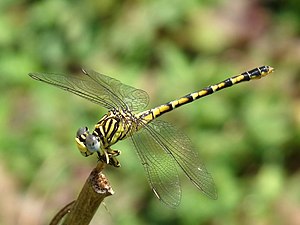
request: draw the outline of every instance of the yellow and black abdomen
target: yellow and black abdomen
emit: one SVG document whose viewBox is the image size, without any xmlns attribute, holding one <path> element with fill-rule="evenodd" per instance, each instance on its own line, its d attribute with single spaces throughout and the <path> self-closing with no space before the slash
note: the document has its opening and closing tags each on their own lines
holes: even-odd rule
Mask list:
<svg viewBox="0 0 300 225">
<path fill-rule="evenodd" d="M 239 74 L 241 75 L 234 76 L 225 80 L 221 82 L 204 88 L 198 91 L 191 93 L 180 98 L 154 108 L 143 112 L 138 115 L 147 123 L 156 118 L 160 116 L 181 106 L 203 97 L 207 96 L 213 93 L 226 88 L 242 82 L 249 81 L 255 79 L 259 79 L 273 72 L 273 68 L 269 66 L 262 66 L 243 73 Z"/>
</svg>

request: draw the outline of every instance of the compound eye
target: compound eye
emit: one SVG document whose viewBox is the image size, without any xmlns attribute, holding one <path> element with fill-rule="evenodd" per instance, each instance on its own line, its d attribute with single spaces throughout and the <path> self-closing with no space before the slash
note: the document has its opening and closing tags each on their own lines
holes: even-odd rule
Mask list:
<svg viewBox="0 0 300 225">
<path fill-rule="evenodd" d="M 77 134 L 76 132 L 77 137 L 80 137 L 82 134 L 90 132 L 89 131 L 87 127 L 82 127 L 78 129 Z"/>
<path fill-rule="evenodd" d="M 86 138 L 86 140 L 85 144 L 88 150 L 93 153 L 94 152 L 99 151 L 100 149 L 100 143 L 96 137 L 97 136 L 91 135 L 93 134 L 88 134 Z"/>
</svg>

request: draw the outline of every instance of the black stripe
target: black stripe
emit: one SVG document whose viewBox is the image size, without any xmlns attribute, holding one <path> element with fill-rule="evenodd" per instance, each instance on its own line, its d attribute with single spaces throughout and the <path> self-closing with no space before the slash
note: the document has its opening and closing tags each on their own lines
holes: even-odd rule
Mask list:
<svg viewBox="0 0 300 225">
<path fill-rule="evenodd" d="M 237 82 L 238 83 L 245 81 L 250 81 L 251 80 L 251 76 L 253 76 L 256 72 L 260 72 L 256 69 L 253 69 L 253 70 L 246 72 L 242 73 L 241 75 L 245 76 L 243 77 L 245 78 Z"/>
<path fill-rule="evenodd" d="M 256 68 L 247 72 L 250 74 L 250 78 L 252 76 L 260 76 L 261 74 L 261 73 L 260 69 Z"/>
<path fill-rule="evenodd" d="M 116 122 L 113 126 L 113 128 L 110 134 L 107 138 L 108 142 L 111 142 L 112 139 L 116 133 L 117 129 L 118 130 L 120 122 L 119 120 L 114 119 Z M 110 121 L 109 128 L 110 131 L 112 127 L 112 121 Z M 112 120 L 113 120 L 113 119 L 109 119 Z"/>
<path fill-rule="evenodd" d="M 176 105 L 173 109 L 172 102 L 173 101 L 169 102 L 163 105 L 168 107 L 168 109 L 163 111 L 165 113 L 171 111 L 175 108 L 176 108 Z"/>
<path fill-rule="evenodd" d="M 156 118 L 152 110 L 150 110 L 150 111 L 152 115 L 152 119 L 155 119 Z M 158 114 L 158 116 L 159 116 L 159 115 Z"/>
<path fill-rule="evenodd" d="M 268 73 L 270 70 L 271 69 L 267 66 L 262 66 L 258 68 L 257 69 L 261 71 L 262 74 L 263 72 Z"/>
<path fill-rule="evenodd" d="M 214 92 L 211 86 L 207 87 L 199 91 L 199 92 L 204 91 L 205 91 L 207 92 L 203 95 L 199 95 L 198 93 L 198 95 L 195 99 L 195 100 L 200 98 L 211 94 L 214 93 Z"/>
<path fill-rule="evenodd" d="M 101 131 L 99 127 L 95 127 L 94 132 L 92 134 L 99 137 L 102 143 L 104 143 L 104 137 L 103 139 L 104 136 Z"/>
<path fill-rule="evenodd" d="M 86 134 L 83 134 L 77 137 L 78 138 L 80 142 L 84 143 L 86 139 Z"/>
<path fill-rule="evenodd" d="M 202 89 L 207 91 L 206 95 L 209 95 L 215 92 L 214 91 L 212 88 L 212 86 L 209 86 L 209 87 Z"/>
<path fill-rule="evenodd" d="M 191 94 L 188 94 L 185 96 L 181 98 L 186 98 L 189 100 L 185 103 L 183 104 L 185 104 L 189 103 L 193 101 L 194 101 L 194 99 Z"/>
<path fill-rule="evenodd" d="M 109 116 L 107 114 L 103 116 L 97 123 L 97 124 L 101 124 L 103 121 L 104 120 Z"/>
<path fill-rule="evenodd" d="M 117 141 L 121 140 L 126 137 L 129 132 L 131 129 L 127 129 L 126 132 L 124 132 L 120 135 L 117 137 Z"/>
<path fill-rule="evenodd" d="M 107 135 L 110 130 L 111 125 L 112 121 L 112 119 L 110 118 L 106 120 L 105 121 L 104 126 L 103 127 L 107 130 L 104 130 L 105 134 L 106 137 Z"/>
<path fill-rule="evenodd" d="M 118 136 L 117 141 L 121 140 L 126 137 L 128 133 L 132 130 L 130 125 L 129 124 L 125 124 L 126 128 L 125 127 L 125 132 L 122 132 L 121 136 L 120 134 L 119 137 Z"/>
<path fill-rule="evenodd" d="M 225 86 L 223 88 L 229 87 L 233 85 L 232 81 L 233 80 L 229 78 L 223 81 L 224 84 L 225 82 Z"/>
</svg>

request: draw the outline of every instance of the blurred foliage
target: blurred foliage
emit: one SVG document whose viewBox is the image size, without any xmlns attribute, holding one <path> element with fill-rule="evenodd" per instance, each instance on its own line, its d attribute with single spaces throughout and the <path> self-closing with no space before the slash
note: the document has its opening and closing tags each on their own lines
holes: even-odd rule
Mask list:
<svg viewBox="0 0 300 225">
<path fill-rule="evenodd" d="M 175 111 L 164 117 L 186 132 L 199 151 L 208 169 L 212 174 L 218 187 L 219 199 L 215 201 L 206 198 L 183 176 L 182 182 L 183 194 L 181 205 L 175 210 L 169 209 L 158 201 L 150 190 L 143 170 L 129 140 L 118 143 L 115 148 L 122 150 L 120 169 L 108 168 L 106 172 L 116 193 L 107 199 L 108 212 L 103 208 L 99 209 L 92 224 L 278 224 L 300 224 L 300 65 L 300 2 L 295 0 L 218 1 L 192 0 L 118 1 L 114 0 L 92 1 L 49 0 L 43 1 L 5 0 L 0 2 L 0 70 L 1 74 L 0 121 L 1 125 L 0 150 L 0 187 L 1 193 L 0 214 L 0 224 L 45 224 L 61 208 L 76 197 L 90 171 L 96 163 L 96 157 L 82 158 L 73 141 L 78 127 L 86 125 L 91 128 L 106 111 L 102 108 L 54 88 L 32 80 L 26 75 L 30 72 L 53 72 L 78 73 L 80 67 L 87 67 L 112 76 L 127 84 L 146 90 L 151 98 L 151 107 L 163 103 L 257 66 L 268 64 L 276 68 L 276 72 L 269 77 L 228 89 Z"/>
</svg>

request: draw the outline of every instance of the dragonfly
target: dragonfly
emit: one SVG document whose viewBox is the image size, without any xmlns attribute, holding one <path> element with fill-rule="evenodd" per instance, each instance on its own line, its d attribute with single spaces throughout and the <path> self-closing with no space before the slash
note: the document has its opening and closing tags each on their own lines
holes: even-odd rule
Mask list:
<svg viewBox="0 0 300 225">
<path fill-rule="evenodd" d="M 261 66 L 232 77 L 228 78 L 223 81 L 186 95 L 182 97 L 150 109 L 145 110 L 149 102 L 149 96 L 145 91 L 122 83 L 118 80 L 92 70 L 82 69 L 82 75 L 73 75 L 50 73 L 30 73 L 29 76 L 33 79 L 47 83 L 79 96 L 99 105 L 107 109 L 108 113 L 103 116 L 97 123 L 91 133 L 87 127 L 82 127 L 78 129 L 75 139 L 78 148 L 82 155 L 87 157 L 96 152 L 99 160 L 106 164 L 116 167 L 120 167 L 120 163 L 117 158 L 121 152 L 111 148 L 115 143 L 130 137 L 133 142 L 138 156 L 146 173 L 150 186 L 157 198 L 170 207 L 175 208 L 180 204 L 182 194 L 178 170 L 180 168 L 195 186 L 207 196 L 212 199 L 217 199 L 217 195 L 216 186 L 211 175 L 207 170 L 199 155 L 198 151 L 194 147 L 187 135 L 170 123 L 156 118 L 177 108 L 218 91 L 242 82 L 259 79 L 268 75 L 273 72 L 273 68 L 269 66 Z"/>
</svg>

